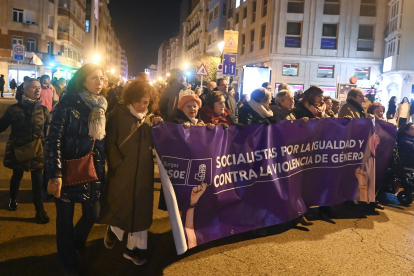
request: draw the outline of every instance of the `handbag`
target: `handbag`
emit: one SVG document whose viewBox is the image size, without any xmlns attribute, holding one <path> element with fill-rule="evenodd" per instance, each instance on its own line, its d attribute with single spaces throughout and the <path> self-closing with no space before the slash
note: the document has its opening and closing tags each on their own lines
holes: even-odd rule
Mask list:
<svg viewBox="0 0 414 276">
<path fill-rule="evenodd" d="M 93 151 L 95 143 L 95 140 L 93 140 L 92 150 L 85 156 L 81 158 L 68 160 L 62 160 L 62 187 L 74 186 L 87 183 L 92 182 L 98 181 L 99 179 L 97 175 L 94 163 L 93 155 Z"/>
</svg>

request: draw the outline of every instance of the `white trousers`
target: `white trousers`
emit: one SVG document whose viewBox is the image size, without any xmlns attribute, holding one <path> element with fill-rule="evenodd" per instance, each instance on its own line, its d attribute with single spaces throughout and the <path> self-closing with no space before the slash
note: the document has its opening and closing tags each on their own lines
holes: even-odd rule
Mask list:
<svg viewBox="0 0 414 276">
<path fill-rule="evenodd" d="M 127 247 L 129 250 L 133 250 L 136 247 L 140 249 L 145 250 L 147 249 L 148 234 L 147 230 L 143 231 L 136 232 L 130 233 L 128 233 Z M 124 231 L 119 228 L 114 226 L 110 226 L 112 231 L 117 237 L 119 241 L 123 240 Z"/>
</svg>

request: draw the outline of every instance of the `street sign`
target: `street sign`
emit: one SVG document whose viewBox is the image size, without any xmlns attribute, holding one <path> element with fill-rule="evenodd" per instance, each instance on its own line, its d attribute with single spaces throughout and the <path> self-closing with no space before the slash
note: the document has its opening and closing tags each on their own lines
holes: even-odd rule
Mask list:
<svg viewBox="0 0 414 276">
<path fill-rule="evenodd" d="M 209 75 L 206 69 L 204 64 L 201 64 L 201 65 L 197 71 L 196 74 L 198 76 L 207 76 Z"/>
<path fill-rule="evenodd" d="M 238 31 L 234 31 L 226 30 L 224 32 L 224 47 L 223 52 L 228 53 L 237 53 L 238 43 Z"/>
<path fill-rule="evenodd" d="M 223 74 L 228 76 L 230 75 L 234 76 L 236 75 L 237 61 L 237 54 L 224 54 L 223 57 Z"/>
<path fill-rule="evenodd" d="M 44 65 L 42 61 L 36 53 L 34 53 L 32 58 L 31 59 L 28 64 L 31 65 L 40 66 Z"/>
<path fill-rule="evenodd" d="M 222 78 L 223 78 L 223 63 L 222 65 L 221 63 L 217 65 L 217 70 L 216 77 L 217 79 Z"/>
<path fill-rule="evenodd" d="M 13 52 L 13 60 L 19 61 L 23 61 L 24 59 L 24 46 L 17 44 L 13 44 L 12 48 Z"/>
</svg>

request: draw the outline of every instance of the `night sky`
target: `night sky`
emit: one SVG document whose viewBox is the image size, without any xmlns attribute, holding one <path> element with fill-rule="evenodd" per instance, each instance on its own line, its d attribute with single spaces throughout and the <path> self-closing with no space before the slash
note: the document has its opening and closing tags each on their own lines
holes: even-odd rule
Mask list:
<svg viewBox="0 0 414 276">
<path fill-rule="evenodd" d="M 110 12 L 112 19 L 112 25 L 118 38 L 119 38 L 121 47 L 125 49 L 129 66 L 129 75 L 135 75 L 140 72 L 144 71 L 148 64 L 158 64 L 158 50 L 162 42 L 178 34 L 180 22 L 179 17 L 181 0 L 111 0 L 109 6 Z"/>
</svg>

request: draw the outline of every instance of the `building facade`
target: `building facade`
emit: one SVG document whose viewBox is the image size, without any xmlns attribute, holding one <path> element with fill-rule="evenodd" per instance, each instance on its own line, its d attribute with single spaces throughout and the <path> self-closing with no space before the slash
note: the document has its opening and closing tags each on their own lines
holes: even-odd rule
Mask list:
<svg viewBox="0 0 414 276">
<path fill-rule="evenodd" d="M 226 29 L 228 12 L 228 0 L 211 0 L 208 5 L 208 27 L 207 50 L 208 54 L 214 56 L 220 56 L 221 54 L 219 50 L 218 45 L 224 38 L 224 30 Z"/>
</svg>

